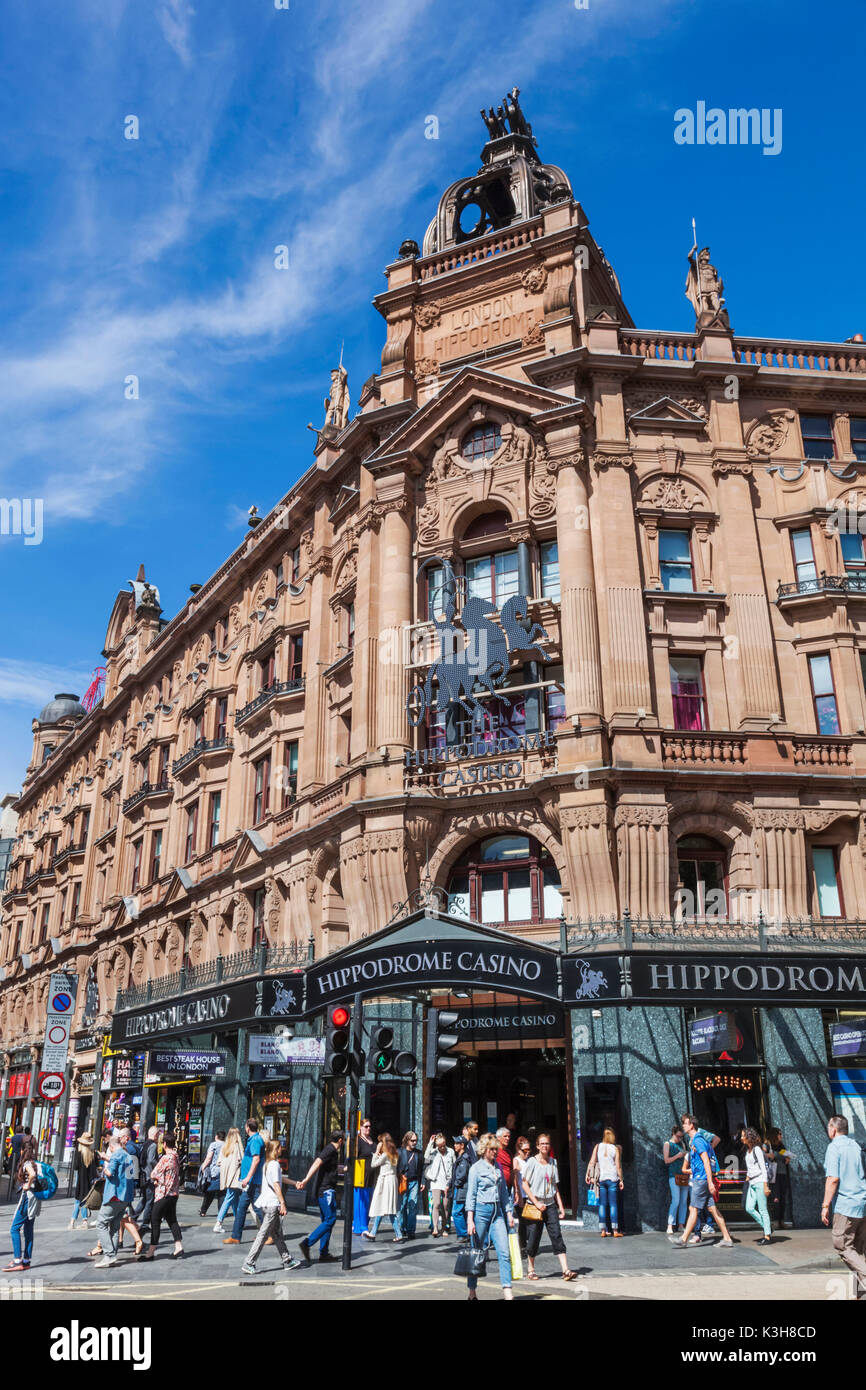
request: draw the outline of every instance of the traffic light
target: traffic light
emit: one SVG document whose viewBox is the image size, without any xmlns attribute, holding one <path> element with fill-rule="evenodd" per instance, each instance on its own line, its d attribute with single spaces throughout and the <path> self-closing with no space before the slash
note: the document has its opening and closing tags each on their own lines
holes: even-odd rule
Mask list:
<svg viewBox="0 0 866 1390">
<path fill-rule="evenodd" d="M 427 1042 L 425 1075 L 429 1079 L 436 1079 L 453 1071 L 459 1064 L 459 1058 L 445 1055 L 459 1043 L 459 1034 L 451 1030 L 458 1021 L 460 1014 L 456 1011 L 445 1011 L 430 1008 L 427 1017 Z"/>
<path fill-rule="evenodd" d="M 340 1005 L 332 1008 L 327 1018 L 324 1072 L 325 1076 L 346 1076 L 350 1073 L 351 1053 L 351 1013 L 347 1007 Z"/>
<path fill-rule="evenodd" d="M 417 1067 L 417 1058 L 411 1052 L 405 1051 L 394 1052 L 394 1030 L 391 1026 L 384 1025 L 374 1028 L 372 1035 L 372 1069 L 375 1075 L 385 1075 L 392 1074 L 403 1077 L 408 1077 L 414 1074 Z"/>
</svg>

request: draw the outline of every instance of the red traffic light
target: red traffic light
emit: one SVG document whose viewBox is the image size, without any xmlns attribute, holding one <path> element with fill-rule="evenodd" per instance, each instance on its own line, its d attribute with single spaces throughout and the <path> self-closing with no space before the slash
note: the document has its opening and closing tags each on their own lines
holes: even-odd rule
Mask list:
<svg viewBox="0 0 866 1390">
<path fill-rule="evenodd" d="M 331 1022 L 334 1027 L 343 1028 L 347 1026 L 350 1020 L 350 1013 L 345 1007 L 337 1007 L 332 1011 Z"/>
</svg>

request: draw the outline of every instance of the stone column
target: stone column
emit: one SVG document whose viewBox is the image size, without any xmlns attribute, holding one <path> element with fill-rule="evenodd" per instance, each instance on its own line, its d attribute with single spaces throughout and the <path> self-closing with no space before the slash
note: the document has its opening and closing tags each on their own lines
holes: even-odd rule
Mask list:
<svg viewBox="0 0 866 1390">
<path fill-rule="evenodd" d="M 596 722 L 602 710 L 600 659 L 594 565 L 586 484 L 574 458 L 561 461 L 557 471 L 557 531 L 560 577 L 562 641 L 565 681 L 566 713 Z"/>
<path fill-rule="evenodd" d="M 331 657 L 329 642 L 331 622 L 328 594 L 331 564 L 325 556 L 319 556 L 311 565 L 309 575 L 311 589 L 308 651 L 305 658 L 305 678 L 304 737 L 301 741 L 299 787 L 306 791 L 326 783 L 332 775 L 329 758 L 329 736 L 326 685 L 322 675 Z"/>
<path fill-rule="evenodd" d="M 561 808 L 559 815 L 563 848 L 567 858 L 572 895 L 569 917 L 573 922 L 617 914 L 617 898 L 612 865 L 608 807 L 604 804 Z"/>
<path fill-rule="evenodd" d="M 631 455 L 599 451 L 592 458 L 598 474 L 598 485 L 593 497 L 593 520 L 606 542 L 600 563 L 599 610 L 605 612 L 601 637 L 601 659 L 605 675 L 605 707 L 609 718 L 634 722 L 640 708 L 652 713 L 652 700 L 646 632 L 647 623 L 642 588 L 629 470 L 632 465 Z"/>
<path fill-rule="evenodd" d="M 379 550 L 380 631 L 377 712 L 377 745 L 408 747 L 408 726 L 405 709 L 406 689 L 405 645 L 412 614 L 412 565 L 410 516 L 405 497 L 377 504 L 383 514 Z"/>
<path fill-rule="evenodd" d="M 667 806 L 633 805 L 618 805 L 615 816 L 619 870 L 619 910 L 629 909 L 633 917 L 670 916 L 668 817 Z"/>
<path fill-rule="evenodd" d="M 786 810 L 753 812 L 761 870 L 761 886 L 767 895 L 764 909 L 766 917 L 804 917 L 808 915 L 808 898 L 806 880 L 805 845 L 801 812 Z"/>
<path fill-rule="evenodd" d="M 352 722 L 350 757 L 354 759 L 370 753 L 375 747 L 376 723 L 376 699 L 378 668 L 375 613 L 378 586 L 374 565 L 373 533 L 367 525 L 358 532 L 356 596 L 355 603 L 355 632 L 352 679 L 353 683 Z"/>
</svg>

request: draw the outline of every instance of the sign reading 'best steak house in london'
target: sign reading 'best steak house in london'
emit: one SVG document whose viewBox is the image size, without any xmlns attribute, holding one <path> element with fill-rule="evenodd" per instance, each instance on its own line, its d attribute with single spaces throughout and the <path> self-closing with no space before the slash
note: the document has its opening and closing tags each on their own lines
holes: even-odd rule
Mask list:
<svg viewBox="0 0 866 1390">
<path fill-rule="evenodd" d="M 482 944 L 448 940 L 397 944 L 354 953 L 343 960 L 333 959 L 312 967 L 307 971 L 307 1011 L 311 1012 L 357 993 L 393 992 L 415 987 L 470 985 L 558 1000 L 556 957 L 519 942 Z"/>
</svg>

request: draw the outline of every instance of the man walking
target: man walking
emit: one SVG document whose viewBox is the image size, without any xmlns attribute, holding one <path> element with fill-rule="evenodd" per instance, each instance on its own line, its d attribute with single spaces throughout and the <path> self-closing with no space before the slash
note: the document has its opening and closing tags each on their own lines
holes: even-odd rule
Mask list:
<svg viewBox="0 0 866 1390">
<path fill-rule="evenodd" d="M 689 1215 L 682 1237 L 673 1238 L 672 1243 L 675 1247 L 681 1249 L 703 1243 L 700 1234 L 692 1235 L 702 1209 L 706 1206 L 723 1235 L 721 1246 L 732 1247 L 733 1242 L 716 1202 L 717 1192 L 716 1174 L 718 1167 L 712 1144 L 700 1134 L 694 1115 L 683 1115 L 682 1125 L 689 1142 L 689 1160 L 691 1178 L 689 1197 Z"/>
<path fill-rule="evenodd" d="M 478 1123 L 473 1120 L 468 1120 L 464 1125 L 462 1131 L 464 1137 L 466 1148 L 466 1152 L 470 1160 L 470 1164 L 474 1164 L 478 1160 L 478 1156 L 476 1144 L 479 1134 L 479 1128 Z"/>
<path fill-rule="evenodd" d="M 103 1255 L 94 1267 L 107 1268 L 117 1264 L 118 1231 L 127 1213 L 135 1192 L 136 1156 L 133 1152 L 127 1152 L 126 1145 L 130 1138 L 129 1130 L 122 1129 L 117 1131 L 111 1142 L 117 1145 L 104 1164 L 103 1173 L 105 1180 L 102 1206 L 98 1217 L 99 1241 Z"/>
<path fill-rule="evenodd" d="M 826 1178 L 821 1220 L 825 1226 L 831 1225 L 830 1210 L 835 1196 L 835 1208 L 832 1219 L 833 1247 L 855 1276 L 855 1297 L 860 1300 L 866 1297 L 866 1184 L 863 1155 L 859 1144 L 848 1135 L 849 1125 L 846 1117 L 835 1115 L 828 1120 L 827 1131 L 830 1141 L 825 1154 L 824 1166 Z"/>
<path fill-rule="evenodd" d="M 465 1134 L 453 1138 L 455 1161 L 452 1176 L 451 1199 L 451 1214 L 454 1228 L 462 1244 L 470 1244 L 465 1213 L 465 1204 L 470 1170 L 473 1164 L 467 1152 Z"/>
<path fill-rule="evenodd" d="M 258 1131 L 258 1122 L 255 1118 L 247 1119 L 245 1127 L 247 1141 L 240 1169 L 240 1184 L 241 1192 L 235 1214 L 232 1235 L 224 1238 L 223 1244 L 238 1244 L 243 1231 L 247 1212 L 251 1205 L 256 1206 L 261 1192 L 264 1167 L 265 1149 L 264 1141 Z"/>
<path fill-rule="evenodd" d="M 140 1146 L 139 1158 L 140 1166 L 140 1202 L 132 1211 L 133 1218 L 141 1229 L 149 1224 L 154 1200 L 154 1186 L 151 1176 L 158 1158 L 157 1128 L 154 1124 L 148 1130 L 146 1139 Z"/>
<path fill-rule="evenodd" d="M 320 1241 L 319 1263 L 337 1262 L 338 1257 L 330 1254 L 328 1247 L 332 1231 L 337 1219 L 336 1183 L 338 1174 L 340 1151 L 346 1135 L 341 1131 L 334 1131 L 330 1136 L 329 1141 L 311 1165 L 304 1179 L 295 1182 L 296 1190 L 302 1190 L 317 1171 L 321 1173 L 318 1191 L 318 1201 L 321 1217 L 319 1225 L 304 1239 L 299 1243 L 303 1262 L 307 1267 L 311 1264 L 310 1247 Z"/>
<path fill-rule="evenodd" d="M 398 1152 L 397 1174 L 398 1190 L 405 1179 L 405 1187 L 399 1199 L 399 1206 L 394 1222 L 395 1230 L 394 1243 L 403 1243 L 416 1237 L 417 1210 L 423 1177 L 422 1155 L 418 1152 L 418 1135 L 413 1131 L 409 1131 L 403 1137 L 403 1142 Z"/>
</svg>

